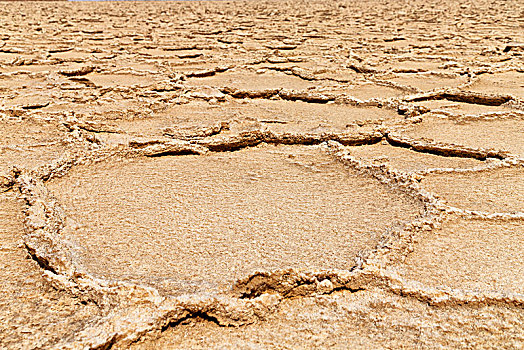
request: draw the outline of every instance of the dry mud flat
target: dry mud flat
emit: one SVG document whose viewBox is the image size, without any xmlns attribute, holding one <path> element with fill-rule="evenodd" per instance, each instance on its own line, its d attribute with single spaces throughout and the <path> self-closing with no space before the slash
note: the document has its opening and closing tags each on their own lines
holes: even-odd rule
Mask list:
<svg viewBox="0 0 524 350">
<path fill-rule="evenodd" d="M 329 2 L 313 1 L 238 1 L 234 2 L 9 3 L 0 10 L 0 304 L 0 347 L 29 349 L 326 348 L 492 348 L 519 349 L 524 347 L 524 50 L 520 1 Z"/>
</svg>

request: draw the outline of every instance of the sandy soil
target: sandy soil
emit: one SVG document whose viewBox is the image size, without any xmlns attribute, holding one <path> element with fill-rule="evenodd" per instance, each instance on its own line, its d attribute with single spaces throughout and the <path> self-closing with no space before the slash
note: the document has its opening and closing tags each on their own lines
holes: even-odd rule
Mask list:
<svg viewBox="0 0 524 350">
<path fill-rule="evenodd" d="M 149 2 L 8 2 L 0 14 L 0 348 L 13 349 L 300 349 L 321 348 L 520 349 L 524 347 L 524 39 L 521 1 L 267 1 Z"/>
</svg>

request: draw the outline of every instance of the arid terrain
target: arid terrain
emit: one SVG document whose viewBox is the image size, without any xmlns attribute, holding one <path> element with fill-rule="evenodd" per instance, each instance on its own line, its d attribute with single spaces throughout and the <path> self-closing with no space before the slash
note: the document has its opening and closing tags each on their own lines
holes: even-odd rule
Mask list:
<svg viewBox="0 0 524 350">
<path fill-rule="evenodd" d="M 373 0 L 357 1 L 252 1 L 114 2 L 4 2 L 0 14 L 0 349 L 524 349 L 524 3 L 520 0 Z"/>
</svg>

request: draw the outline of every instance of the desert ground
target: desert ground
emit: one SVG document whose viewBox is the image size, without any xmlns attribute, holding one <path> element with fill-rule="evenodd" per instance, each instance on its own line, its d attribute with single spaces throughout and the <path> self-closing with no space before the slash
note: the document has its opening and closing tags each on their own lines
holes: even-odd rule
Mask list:
<svg viewBox="0 0 524 350">
<path fill-rule="evenodd" d="M 524 340 L 524 3 L 520 0 L 373 0 L 357 1 L 245 1 L 123 2 L 3 2 L 0 18 L 0 349 L 523 349 Z"/>
</svg>

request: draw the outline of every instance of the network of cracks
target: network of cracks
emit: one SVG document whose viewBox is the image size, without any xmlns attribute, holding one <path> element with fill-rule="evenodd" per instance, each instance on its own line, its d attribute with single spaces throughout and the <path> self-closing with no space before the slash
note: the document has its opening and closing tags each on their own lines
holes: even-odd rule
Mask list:
<svg viewBox="0 0 524 350">
<path fill-rule="evenodd" d="M 18 297 L 35 304 L 28 309 L 53 321 L 67 318 L 67 334 L 60 334 L 60 326 L 44 329 L 27 347 L 108 349 L 170 347 L 162 338 L 192 346 L 220 346 L 185 338 L 189 333 L 239 344 L 263 345 L 272 329 L 310 322 L 312 328 L 282 336 L 276 341 L 289 347 L 328 346 L 329 333 L 338 335 L 331 345 L 350 343 L 368 347 L 373 341 L 354 330 L 361 326 L 376 335 L 397 324 L 407 337 L 420 338 L 421 324 L 442 327 L 460 343 L 464 336 L 516 348 L 524 341 L 524 264 L 522 260 L 524 224 L 524 113 L 522 67 L 511 59 L 520 46 L 507 44 L 503 64 L 475 64 L 442 58 L 406 59 L 401 48 L 382 47 L 387 60 L 357 59 L 345 65 L 311 54 L 315 36 L 310 32 L 301 41 L 276 38 L 260 47 L 241 24 L 226 35 L 198 25 L 189 31 L 202 42 L 163 43 L 161 37 L 146 45 L 136 39 L 127 52 L 70 48 L 72 43 L 40 57 L 27 48 L 0 43 L 2 91 L 7 92 L 0 110 L 2 134 L 0 160 L 1 219 L 6 222 L 0 254 L 16 263 L 5 265 L 7 305 Z M 7 324 L 23 324 L 23 306 L 1 320 Z M 3 340 L 7 346 L 21 343 L 16 332 Z M 309 341 L 292 337 L 319 329 Z M 384 39 L 385 44 L 409 41 L 402 36 Z M 20 245 L 11 232 L 26 230 Z M 30 86 L 30 95 L 13 93 Z M 227 336 L 219 331 L 215 327 L 228 327 Z M 477 318 L 483 329 L 471 324 Z"/>
<path fill-rule="evenodd" d="M 522 162 L 519 154 L 411 137 L 432 121 L 429 116 L 422 121 L 402 123 L 401 131 L 391 131 L 385 123 L 332 132 L 273 131 L 267 128 L 237 132 L 228 130 L 215 135 L 132 139 L 124 146 L 112 147 L 102 144 L 87 152 L 80 151 L 30 171 L 14 168 L 5 178 L 4 189 L 17 188 L 26 202 L 24 246 L 51 284 L 100 309 L 103 315 L 92 321 L 63 346 L 104 346 L 115 343 L 123 346 L 195 316 L 226 326 L 240 326 L 266 319 L 286 299 L 324 295 L 345 291 L 356 293 L 377 289 L 440 307 L 448 305 L 504 305 L 522 308 L 521 238 L 523 213 Z M 489 123 L 513 123 L 517 127 L 523 124 L 521 117 L 500 118 Z M 501 142 L 519 143 L 519 132 Z M 458 128 L 476 127 L 476 121 L 458 124 Z M 437 123 L 454 123 L 454 119 L 437 117 Z M 88 139 L 92 132 L 83 130 L 82 135 Z M 219 122 L 217 130 L 228 123 Z"/>
</svg>

